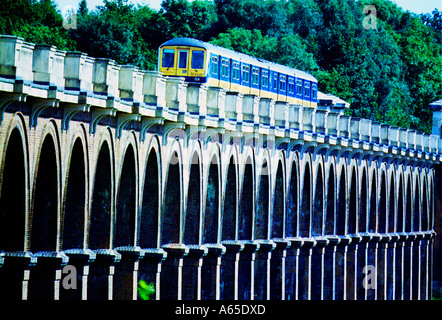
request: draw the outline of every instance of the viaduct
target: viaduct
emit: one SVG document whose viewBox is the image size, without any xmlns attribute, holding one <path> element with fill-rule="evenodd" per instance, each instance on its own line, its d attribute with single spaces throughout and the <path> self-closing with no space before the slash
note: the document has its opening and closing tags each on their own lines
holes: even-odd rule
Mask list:
<svg viewBox="0 0 442 320">
<path fill-rule="evenodd" d="M 153 299 L 236 299 L 241 300 L 340 299 L 429 299 L 440 290 L 442 262 L 439 234 L 441 218 L 441 103 L 434 103 L 434 133 L 430 135 L 344 115 L 344 106 L 328 95 L 321 95 L 318 108 L 312 109 L 215 88 L 186 83 L 180 78 L 167 78 L 157 72 L 140 70 L 133 66 L 116 64 L 113 60 L 89 57 L 85 53 L 61 51 L 52 46 L 30 44 L 15 36 L 0 36 L 0 282 L 2 299 L 140 299 L 136 289 L 140 280 L 155 284 Z M 77 271 L 77 289 L 66 289 L 63 282 L 65 265 L 74 266 Z"/>
</svg>

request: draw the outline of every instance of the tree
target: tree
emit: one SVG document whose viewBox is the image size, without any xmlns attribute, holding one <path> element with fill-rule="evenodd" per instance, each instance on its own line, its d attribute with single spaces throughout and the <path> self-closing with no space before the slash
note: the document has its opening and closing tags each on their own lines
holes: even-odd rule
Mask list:
<svg viewBox="0 0 442 320">
<path fill-rule="evenodd" d="M 81 0 L 79 4 L 79 8 L 77 14 L 80 16 L 84 16 L 88 14 L 88 10 L 87 1 L 85 0 Z"/>
<path fill-rule="evenodd" d="M 442 46 L 442 12 L 437 9 L 434 9 L 432 13 L 433 14 L 427 14 L 421 15 L 421 18 L 425 25 L 432 28 L 434 31 L 433 36 L 437 39 L 438 43 Z"/>
<path fill-rule="evenodd" d="M 39 44 L 47 44 L 54 45 L 63 50 L 71 50 L 75 49 L 75 42 L 70 39 L 67 30 L 63 28 L 63 19 L 55 4 L 52 0 L 42 0 L 38 1 L 28 0 L 3 0 L 0 9 L 0 33 L 14 35 L 22 37 L 27 41 Z"/>
<path fill-rule="evenodd" d="M 147 69 L 153 67 L 148 59 L 151 56 L 145 52 L 146 46 L 141 37 L 137 28 L 138 24 L 137 11 L 133 5 L 129 4 L 127 0 L 116 0 L 112 1 L 104 0 L 104 5 L 99 7 L 97 11 L 78 13 L 77 29 L 71 31 L 72 37 L 76 40 L 79 50 L 87 53 L 92 56 L 97 57 L 112 58 L 121 64 L 132 64 Z"/>
<path fill-rule="evenodd" d="M 421 120 L 422 123 L 416 126 L 417 129 L 429 132 L 431 128 L 431 121 L 432 115 L 428 108 L 428 104 L 436 100 L 440 97 L 442 80 L 441 49 L 433 35 L 432 30 L 425 26 L 420 18 L 414 15 L 404 16 L 403 29 L 399 42 L 402 49 L 401 53 L 401 57 L 406 66 L 405 73 L 405 78 L 410 88 L 410 92 L 413 99 L 413 103 L 414 109 L 412 114 Z"/>
<path fill-rule="evenodd" d="M 323 27 L 323 15 L 317 3 L 313 0 L 293 0 L 288 2 L 287 11 L 288 20 L 292 28 L 292 33 L 297 34 L 303 39 L 305 39 L 305 43 L 309 52 L 314 53 L 317 57 L 319 48 L 318 39 L 318 35 Z"/>
<path fill-rule="evenodd" d="M 300 69 L 310 71 L 318 69 L 317 65 L 312 54 L 307 52 L 302 40 L 298 35 L 281 37 L 280 39 L 270 36 L 263 36 L 260 30 L 255 29 L 251 30 L 240 28 L 229 29 L 226 33 L 220 34 L 217 38 L 213 38 L 210 42 L 217 45 L 233 50 L 281 64 Z"/>
<path fill-rule="evenodd" d="M 157 20 L 161 22 L 161 26 L 168 38 L 182 37 L 205 38 L 212 25 L 214 24 L 217 18 L 214 4 L 210 1 L 195 1 L 190 3 L 186 0 L 163 0 L 161 9 L 158 14 L 160 18 Z"/>
</svg>

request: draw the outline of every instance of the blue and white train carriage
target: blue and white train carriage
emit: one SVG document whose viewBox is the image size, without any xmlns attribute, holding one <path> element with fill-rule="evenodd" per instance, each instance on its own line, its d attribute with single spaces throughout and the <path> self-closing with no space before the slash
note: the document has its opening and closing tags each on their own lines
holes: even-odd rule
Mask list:
<svg viewBox="0 0 442 320">
<path fill-rule="evenodd" d="M 166 76 L 184 77 L 187 82 L 205 83 L 209 86 L 220 87 L 228 91 L 250 94 L 307 107 L 317 107 L 317 79 L 308 73 L 230 50 L 198 40 L 189 38 L 176 38 L 162 44 L 159 49 L 159 71 Z"/>
</svg>

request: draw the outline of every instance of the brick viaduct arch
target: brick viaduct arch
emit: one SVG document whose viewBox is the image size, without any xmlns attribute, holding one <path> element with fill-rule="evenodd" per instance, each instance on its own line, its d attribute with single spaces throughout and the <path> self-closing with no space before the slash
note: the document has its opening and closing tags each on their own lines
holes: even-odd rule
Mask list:
<svg viewBox="0 0 442 320">
<path fill-rule="evenodd" d="M 434 171 L 417 166 L 389 164 L 385 162 L 320 156 L 313 160 L 310 152 L 301 156 L 296 152 L 287 157 L 284 151 L 277 150 L 274 157 L 270 150 L 266 149 L 257 154 L 253 147 L 245 148 L 239 158 L 234 147 L 227 157 L 220 157 L 220 147 L 216 144 L 204 151 L 199 140 L 194 140 L 186 150 L 179 141 L 171 142 L 165 151 L 155 134 L 141 143 L 134 132 L 124 131 L 121 140 L 115 138 L 112 128 L 98 126 L 96 136 L 90 136 L 82 123 L 71 123 L 72 135 L 65 138 L 53 119 L 42 119 L 36 128 L 28 132 L 21 113 L 5 115 L 11 122 L 2 138 L 5 151 L 2 160 L 2 225 L 8 225 L 12 229 L 2 231 L 2 245 L 8 251 L 63 251 L 91 249 L 111 250 L 117 247 L 135 247 L 156 249 L 171 243 L 195 246 L 241 240 L 254 250 L 244 273 L 264 274 L 257 268 L 258 242 L 264 249 L 271 239 L 296 238 L 318 239 L 335 234 L 342 238 L 360 234 L 377 234 L 381 239 L 403 233 L 425 233 L 431 231 L 434 222 L 433 211 L 433 191 Z M 397 256 L 415 256 L 413 250 L 427 251 L 427 247 L 407 247 Z M 34 132 L 41 132 L 34 149 L 27 141 L 35 141 Z M 420 292 L 410 291 L 410 295 L 426 294 L 425 288 L 419 288 Z M 239 209 L 227 203 L 231 199 L 240 204 Z M 377 264 L 390 257 L 377 255 Z M 243 288 L 246 299 L 253 288 Z M 403 285 L 397 276 L 395 290 Z M 428 264 L 419 265 L 420 271 L 430 268 Z M 404 264 L 403 272 L 415 272 Z M 358 250 L 358 257 L 365 259 L 364 253 Z M 6 197 L 21 200 L 25 201 L 6 201 Z M 270 286 L 254 290 L 271 290 Z M 260 292 L 260 298 L 265 298 L 267 293 Z M 42 195 L 42 188 L 50 194 Z M 401 293 L 395 293 L 397 297 L 403 297 Z M 419 278 L 414 283 L 419 286 Z"/>
</svg>

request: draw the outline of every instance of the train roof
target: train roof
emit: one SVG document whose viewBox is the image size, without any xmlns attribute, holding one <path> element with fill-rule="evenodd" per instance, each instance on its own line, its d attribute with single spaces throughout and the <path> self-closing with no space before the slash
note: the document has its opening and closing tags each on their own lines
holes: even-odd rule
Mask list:
<svg viewBox="0 0 442 320">
<path fill-rule="evenodd" d="M 243 62 L 277 71 L 288 75 L 292 75 L 296 77 L 302 78 L 310 81 L 317 82 L 317 79 L 307 72 L 292 68 L 262 59 L 258 58 L 238 52 L 228 49 L 212 44 L 199 40 L 191 38 L 174 38 L 162 44 L 160 48 L 164 46 L 185 46 L 200 47 L 212 52 L 217 53 L 224 56 L 231 57 L 236 56 Z"/>
</svg>

